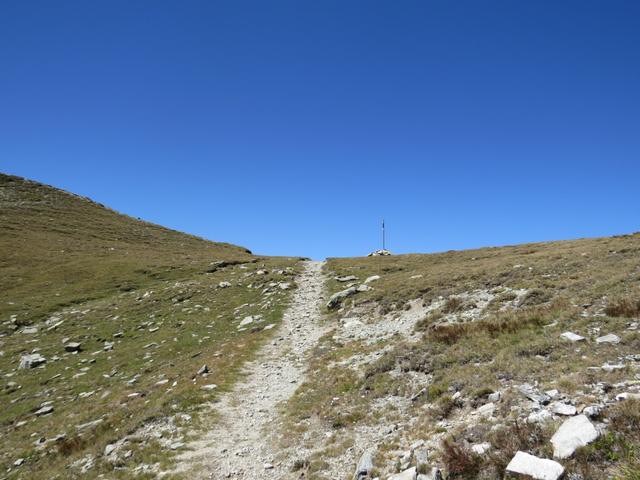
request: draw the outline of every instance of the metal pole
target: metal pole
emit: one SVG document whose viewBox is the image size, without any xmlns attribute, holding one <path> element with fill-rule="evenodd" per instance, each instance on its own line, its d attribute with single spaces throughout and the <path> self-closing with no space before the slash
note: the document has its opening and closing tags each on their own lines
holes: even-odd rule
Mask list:
<svg viewBox="0 0 640 480">
<path fill-rule="evenodd" d="M 385 227 L 384 218 L 382 221 L 382 249 L 385 250 L 385 231 Z"/>
</svg>

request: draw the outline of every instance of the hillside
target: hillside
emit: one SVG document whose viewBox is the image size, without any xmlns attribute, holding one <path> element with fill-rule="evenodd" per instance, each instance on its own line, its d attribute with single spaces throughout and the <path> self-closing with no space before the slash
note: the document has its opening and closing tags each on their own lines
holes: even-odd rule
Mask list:
<svg viewBox="0 0 640 480">
<path fill-rule="evenodd" d="M 328 259 L 325 263 L 254 255 L 242 247 L 208 241 L 124 216 L 82 197 L 5 174 L 0 179 L 0 365 L 2 409 L 0 413 L 0 478 L 49 479 L 84 478 L 171 478 L 412 480 L 521 478 L 588 480 L 640 478 L 640 234 L 428 254 Z"/>
<path fill-rule="evenodd" d="M 401 478 L 435 478 L 437 468 L 445 478 L 504 478 L 507 466 L 517 451 L 557 461 L 569 479 L 639 478 L 640 415 L 640 234 L 619 237 L 544 243 L 426 255 L 330 259 L 326 265 L 329 293 L 343 292 L 328 313 L 332 330 L 321 339 L 311 359 L 310 375 L 284 409 L 290 434 L 282 435 L 282 448 L 298 449 L 300 468 L 314 479 L 350 478 L 358 462 L 375 465 L 353 478 L 388 478 L 396 472 L 406 472 Z M 560 460 L 550 439 L 567 419 L 590 422 L 585 429 L 597 429 L 598 439 Z M 569 423 L 565 430 L 578 431 Z"/>
<path fill-rule="evenodd" d="M 298 269 L 298 259 L 258 257 L 241 247 L 211 242 L 122 215 L 89 200 L 42 184 L 7 175 L 0 175 L 0 368 L 3 408 L 0 414 L 0 464 L 3 478 L 46 478 L 90 477 L 105 474 L 128 479 L 132 472 L 151 477 L 160 465 L 169 462 L 181 439 L 167 433 L 157 436 L 158 424 L 172 432 L 179 423 L 197 425 L 199 408 L 233 386 L 243 365 L 274 332 L 262 327 L 279 323 L 294 285 L 292 280 Z M 108 455 L 109 447 L 129 435 L 121 452 Z M 238 325 L 249 316 L 255 321 L 247 328 Z"/>
</svg>

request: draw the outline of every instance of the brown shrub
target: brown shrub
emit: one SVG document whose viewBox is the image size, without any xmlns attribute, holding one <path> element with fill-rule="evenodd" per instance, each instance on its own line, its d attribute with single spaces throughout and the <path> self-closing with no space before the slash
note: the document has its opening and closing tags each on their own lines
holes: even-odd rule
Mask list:
<svg viewBox="0 0 640 480">
<path fill-rule="evenodd" d="M 442 444 L 442 460 L 448 472 L 448 478 L 472 479 L 476 479 L 480 470 L 482 461 L 478 455 L 455 443 L 450 439 L 445 439 Z"/>
<path fill-rule="evenodd" d="M 619 317 L 634 318 L 640 316 L 640 299 L 636 299 L 632 300 L 628 298 L 620 299 L 608 305 L 605 309 L 605 313 L 609 316 L 614 317 Z"/>
</svg>

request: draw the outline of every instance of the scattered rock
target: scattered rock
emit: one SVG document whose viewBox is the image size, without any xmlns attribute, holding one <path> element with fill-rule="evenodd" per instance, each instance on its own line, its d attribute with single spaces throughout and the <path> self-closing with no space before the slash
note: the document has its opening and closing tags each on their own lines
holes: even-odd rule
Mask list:
<svg viewBox="0 0 640 480">
<path fill-rule="evenodd" d="M 567 458 L 571 456 L 577 448 L 587 445 L 596 439 L 599 435 L 596 429 L 586 416 L 582 414 L 565 420 L 564 422 L 552 437 L 551 442 L 554 447 L 554 457 L 561 458 Z"/>
<path fill-rule="evenodd" d="M 81 344 L 77 342 L 69 342 L 64 345 L 65 351 L 70 352 L 80 352 L 81 350 Z"/>
<path fill-rule="evenodd" d="M 28 369 L 35 368 L 46 363 L 46 359 L 38 353 L 34 353 L 32 354 L 27 354 L 22 356 L 20 360 L 19 369 Z"/>
<path fill-rule="evenodd" d="M 51 405 L 45 405 L 40 408 L 34 412 L 36 416 L 41 416 L 49 414 L 53 412 L 55 408 Z"/>
<path fill-rule="evenodd" d="M 350 287 L 350 288 L 338 292 L 332 295 L 329 300 L 326 306 L 330 309 L 335 308 L 340 305 L 341 302 L 346 298 L 357 293 L 356 287 Z"/>
<path fill-rule="evenodd" d="M 103 422 L 103 418 L 99 418 L 99 419 L 82 424 L 76 425 L 76 430 L 80 432 L 81 431 L 87 430 L 95 427 L 99 425 Z"/>
<path fill-rule="evenodd" d="M 620 343 L 620 337 L 614 334 L 610 334 L 596 338 L 596 343 L 601 344 L 603 343 L 616 344 Z"/>
<path fill-rule="evenodd" d="M 370 253 L 371 254 L 368 254 L 369 257 L 374 256 L 388 256 L 392 255 L 390 251 L 385 249 L 381 249 Z"/>
<path fill-rule="evenodd" d="M 366 284 L 367 284 L 371 282 L 379 280 L 381 277 L 378 275 L 372 275 L 374 276 L 367 277 L 363 283 Z"/>
<path fill-rule="evenodd" d="M 479 455 L 482 455 L 486 452 L 491 448 L 491 444 L 487 442 L 482 442 L 484 443 L 475 444 L 471 446 L 471 450 L 475 453 Z"/>
<path fill-rule="evenodd" d="M 616 395 L 616 399 L 617 401 L 621 401 L 629 399 L 640 400 L 640 393 L 637 393 L 625 392 L 620 394 Z"/>
<path fill-rule="evenodd" d="M 532 412 L 527 418 L 527 423 L 541 424 L 546 422 L 552 420 L 553 416 L 548 410 L 538 410 L 540 411 Z"/>
<path fill-rule="evenodd" d="M 561 334 L 560 337 L 566 340 L 568 340 L 572 342 L 584 341 L 585 337 L 579 335 L 569 331 L 568 331 Z"/>
<path fill-rule="evenodd" d="M 572 405 L 567 404 L 560 402 L 555 402 L 550 406 L 552 412 L 558 415 L 572 416 L 577 413 L 576 408 Z"/>
<path fill-rule="evenodd" d="M 359 279 L 357 277 L 353 275 L 348 275 L 350 276 L 336 277 L 335 276 L 335 280 L 339 282 L 344 282 L 355 281 Z"/>
<path fill-rule="evenodd" d="M 215 384 L 206 384 L 201 387 L 201 389 L 207 391 L 211 391 L 217 388 L 217 385 Z"/>
<path fill-rule="evenodd" d="M 241 327 L 248 325 L 254 322 L 254 317 L 252 316 L 247 316 L 240 322 L 238 326 Z"/>
<path fill-rule="evenodd" d="M 388 479 L 390 480 L 416 480 L 417 474 L 416 467 L 412 467 L 400 473 L 393 475 Z"/>
<path fill-rule="evenodd" d="M 226 288 L 231 287 L 231 283 L 224 281 L 223 281 L 218 284 L 218 288 Z"/>
<path fill-rule="evenodd" d="M 24 459 L 22 458 L 18 458 L 18 459 L 14 461 L 13 465 L 17 467 L 21 466 L 24 462 Z"/>
<path fill-rule="evenodd" d="M 209 369 L 207 365 L 205 364 L 197 371 L 197 375 L 199 375 L 201 376 L 209 373 Z"/>
<path fill-rule="evenodd" d="M 564 467 L 555 461 L 547 459 L 542 459 L 524 452 L 518 451 L 509 463 L 506 468 L 508 472 L 526 475 L 538 480 L 556 480 L 562 476 L 564 472 Z"/>
<path fill-rule="evenodd" d="M 517 387 L 520 392 L 528 398 L 533 401 L 545 405 L 549 403 L 551 399 L 549 396 L 536 390 L 532 385 L 528 384 L 524 384 Z"/>
<path fill-rule="evenodd" d="M 362 455 L 357 465 L 356 470 L 353 477 L 353 480 L 359 480 L 368 476 L 368 474 L 374 469 L 373 457 L 375 450 L 373 449 L 367 449 Z"/>
<path fill-rule="evenodd" d="M 369 286 L 365 284 L 364 284 L 357 286 L 357 291 L 360 292 L 364 292 L 372 290 L 373 289 Z"/>
<path fill-rule="evenodd" d="M 107 444 L 104 451 L 104 456 L 108 456 L 116 450 L 116 445 L 114 444 Z"/>
</svg>

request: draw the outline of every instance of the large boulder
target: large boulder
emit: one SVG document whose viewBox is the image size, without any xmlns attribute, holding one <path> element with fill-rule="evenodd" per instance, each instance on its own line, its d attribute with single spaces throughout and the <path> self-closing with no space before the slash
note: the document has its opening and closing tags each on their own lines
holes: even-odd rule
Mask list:
<svg viewBox="0 0 640 480">
<path fill-rule="evenodd" d="M 338 307 L 344 299 L 348 297 L 357 293 L 356 287 L 350 287 L 350 288 L 340 291 L 332 295 L 329 300 L 327 304 L 327 308 L 332 309 Z"/>
<path fill-rule="evenodd" d="M 586 416 L 581 414 L 570 418 L 564 421 L 560 427 L 552 437 L 551 442 L 554 447 L 554 457 L 563 459 L 569 457 L 574 453 L 576 449 L 584 446 L 595 440 L 599 435 L 596 429 Z"/>
<path fill-rule="evenodd" d="M 521 451 L 518 451 L 506 467 L 507 472 L 525 475 L 538 480 L 556 480 L 562 476 L 564 472 L 564 467 L 558 463 L 552 460 L 540 458 Z"/>
</svg>

